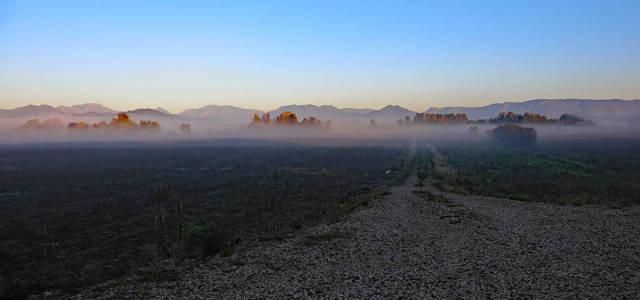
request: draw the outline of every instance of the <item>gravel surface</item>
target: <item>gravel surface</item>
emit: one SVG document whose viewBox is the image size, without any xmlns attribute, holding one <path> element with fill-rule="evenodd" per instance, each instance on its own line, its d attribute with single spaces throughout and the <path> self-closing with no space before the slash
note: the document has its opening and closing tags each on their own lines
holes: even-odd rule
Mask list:
<svg viewBox="0 0 640 300">
<path fill-rule="evenodd" d="M 289 298 L 482 298 L 627 298 L 640 299 L 640 207 L 616 209 L 599 206 L 571 207 L 438 192 L 429 181 L 424 189 L 440 197 L 426 198 L 414 194 L 416 178 L 411 176 L 405 185 L 392 188 L 392 193 L 385 200 L 371 203 L 334 224 L 320 226 L 281 241 L 256 242 L 226 258 L 215 258 L 181 275 L 179 282 L 121 284 L 108 289 L 94 287 L 86 290 L 75 298 L 181 298 L 204 299 Z"/>
</svg>

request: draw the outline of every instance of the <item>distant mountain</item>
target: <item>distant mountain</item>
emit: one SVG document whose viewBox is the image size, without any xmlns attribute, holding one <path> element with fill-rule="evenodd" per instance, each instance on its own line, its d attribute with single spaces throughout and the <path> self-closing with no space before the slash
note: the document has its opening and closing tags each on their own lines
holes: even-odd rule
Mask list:
<svg viewBox="0 0 640 300">
<path fill-rule="evenodd" d="M 397 105 L 387 105 L 387 106 L 379 110 L 368 113 L 368 118 L 376 120 L 377 122 L 381 121 L 386 122 L 394 122 L 400 119 L 404 119 L 405 116 L 409 116 L 412 120 L 416 112 Z"/>
<path fill-rule="evenodd" d="M 169 113 L 163 112 L 159 110 L 147 108 L 140 108 L 142 109 L 138 109 L 127 111 L 125 113 L 134 119 L 147 118 L 153 119 L 154 118 L 176 118 L 177 116 Z"/>
<path fill-rule="evenodd" d="M 348 113 L 354 115 L 366 115 L 376 110 L 365 108 L 345 108 L 340 110 L 344 111 L 342 112 Z"/>
<path fill-rule="evenodd" d="M 208 105 L 197 109 L 187 109 L 177 115 L 181 117 L 189 119 L 197 119 L 217 121 L 249 122 L 255 113 L 256 114 L 261 115 L 263 112 L 259 110 L 247 109 L 226 105 L 222 106 L 216 105 Z"/>
<path fill-rule="evenodd" d="M 333 121 L 347 118 L 352 117 L 351 114 L 346 113 L 332 105 L 325 105 L 319 106 L 307 104 L 308 105 L 292 105 L 282 106 L 277 109 L 270 111 L 271 116 L 274 120 L 278 115 L 285 111 L 290 111 L 297 115 L 299 120 L 312 116 L 323 121 L 331 120 Z"/>
<path fill-rule="evenodd" d="M 0 110 L 0 117 L 20 118 L 25 117 L 33 117 L 57 115 L 89 115 L 114 114 L 116 111 L 97 103 L 89 103 L 70 106 L 61 106 L 55 107 L 48 105 L 29 105 L 9 110 Z"/>
<path fill-rule="evenodd" d="M 511 112 L 522 114 L 526 112 L 542 114 L 550 118 L 559 118 L 562 114 L 566 113 L 593 121 L 598 125 L 640 125 L 640 100 L 593 100 L 571 99 L 550 100 L 546 99 L 538 99 L 521 102 L 511 102 L 497 103 L 479 107 L 453 107 L 431 108 L 425 112 L 434 114 L 465 113 L 472 120 L 494 118 L 501 112 Z M 296 114 L 299 119 L 312 116 L 324 121 L 362 121 L 367 122 L 372 119 L 379 123 L 392 123 L 406 116 L 413 118 L 416 112 L 397 105 L 388 105 L 380 110 L 352 108 L 339 109 L 331 105 L 318 106 L 310 105 L 289 105 L 280 107 L 270 112 L 273 118 L 285 111 L 290 111 Z M 262 115 L 263 111 L 226 105 L 208 105 L 195 109 L 188 109 L 178 114 L 172 114 L 160 107 L 156 109 L 144 108 L 127 111 L 133 119 L 143 119 L 158 120 L 162 119 L 224 122 L 236 124 L 249 123 L 254 114 Z M 28 118 L 61 117 L 62 119 L 89 118 L 90 120 L 107 119 L 114 117 L 117 111 L 97 103 L 88 103 L 70 106 L 30 105 L 13 109 L 0 109 L 0 118 Z"/>
<path fill-rule="evenodd" d="M 90 113 L 116 113 L 116 111 L 107 107 L 97 103 L 88 103 L 84 104 L 69 106 L 59 106 L 55 109 L 58 111 L 65 114 L 71 114 L 80 115 Z"/>
<path fill-rule="evenodd" d="M 36 116 L 49 115 L 57 113 L 57 109 L 52 106 L 48 105 L 28 105 L 26 106 L 17 108 L 9 110 L 0 110 L 0 117 L 12 117 L 12 118 Z"/>
<path fill-rule="evenodd" d="M 453 107 L 431 108 L 426 111 L 426 113 L 436 113 L 440 114 L 455 113 L 466 113 L 470 119 L 487 119 L 495 117 L 500 112 L 511 112 L 522 114 L 526 112 L 543 114 L 551 118 L 558 118 L 562 113 L 567 113 L 591 120 L 600 124 L 624 124 L 630 122 L 635 122 L 640 115 L 640 100 L 622 100 L 618 99 L 606 100 L 561 99 L 556 100 L 542 99 L 537 99 L 521 102 L 510 102 L 498 103 L 480 107 Z"/>
<path fill-rule="evenodd" d="M 157 107 L 155 110 L 168 114 L 170 114 L 170 112 L 161 107 Z"/>
<path fill-rule="evenodd" d="M 277 109 L 269 112 L 274 117 L 285 111 L 290 111 L 296 114 L 299 119 L 312 116 L 324 121 L 330 120 L 332 121 L 355 120 L 367 120 L 374 119 L 380 122 L 394 122 L 398 119 L 408 115 L 412 117 L 416 112 L 407 109 L 396 105 L 396 106 L 389 105 L 379 110 L 347 108 L 339 109 L 331 105 L 325 105 L 319 106 L 309 104 L 305 105 L 289 105 L 280 107 Z"/>
</svg>

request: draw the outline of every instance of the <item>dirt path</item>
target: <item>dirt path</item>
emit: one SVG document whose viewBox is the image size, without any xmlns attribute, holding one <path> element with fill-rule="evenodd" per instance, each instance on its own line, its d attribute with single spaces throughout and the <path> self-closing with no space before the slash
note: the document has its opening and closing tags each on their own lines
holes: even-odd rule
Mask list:
<svg viewBox="0 0 640 300">
<path fill-rule="evenodd" d="M 399 297 L 422 298 L 640 298 L 640 208 L 610 209 L 599 207 L 570 207 L 438 192 L 428 180 L 425 190 L 442 197 L 423 198 L 414 194 L 416 178 L 412 175 L 405 185 L 395 187 L 386 199 L 359 210 L 332 225 L 321 226 L 280 242 L 259 242 L 226 258 L 216 258 L 197 268 L 183 274 L 180 282 L 126 284 L 106 290 L 86 290 L 79 298 L 101 297 L 230 299 L 239 298 L 395 298 Z"/>
</svg>

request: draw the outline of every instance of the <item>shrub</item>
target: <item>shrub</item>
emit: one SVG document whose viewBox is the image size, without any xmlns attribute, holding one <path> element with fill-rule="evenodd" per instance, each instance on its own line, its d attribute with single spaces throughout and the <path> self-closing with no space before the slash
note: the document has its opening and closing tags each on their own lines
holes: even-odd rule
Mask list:
<svg viewBox="0 0 640 300">
<path fill-rule="evenodd" d="M 537 131 L 533 128 L 522 127 L 514 124 L 505 124 L 497 127 L 490 132 L 492 139 L 497 143 L 505 146 L 518 147 L 532 147 L 536 143 L 537 137 Z"/>
</svg>

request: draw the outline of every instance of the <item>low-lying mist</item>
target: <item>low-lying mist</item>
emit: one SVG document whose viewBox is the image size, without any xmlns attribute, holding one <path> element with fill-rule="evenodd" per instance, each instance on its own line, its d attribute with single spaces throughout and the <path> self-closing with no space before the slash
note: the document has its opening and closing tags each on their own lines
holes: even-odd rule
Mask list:
<svg viewBox="0 0 640 300">
<path fill-rule="evenodd" d="M 20 127 L 27 121 L 22 119 L 0 119 L 0 144 L 14 146 L 23 144 L 42 143 L 105 142 L 121 141 L 128 142 L 157 143 L 219 139 L 248 139 L 285 140 L 308 144 L 330 143 L 329 140 L 342 140 L 342 144 L 356 144 L 360 141 L 382 140 L 421 139 L 459 140 L 481 141 L 490 139 L 490 131 L 498 125 L 416 125 L 378 124 L 374 125 L 357 122 L 336 122 L 327 127 L 312 127 L 277 125 L 265 127 L 251 127 L 246 123 L 215 122 L 203 120 L 189 121 L 190 131 L 186 132 L 181 131 L 182 120 L 158 120 L 160 130 L 130 129 L 94 128 L 69 129 L 64 127 L 58 128 L 25 129 Z M 574 138 L 589 138 L 616 137 L 633 138 L 640 137 L 640 129 L 630 127 L 576 126 L 541 125 L 537 126 L 524 126 L 535 128 L 538 140 Z M 91 124 L 104 120 L 74 120 Z M 67 124 L 70 120 L 59 119 L 62 124 Z M 477 130 L 469 129 L 477 126 Z"/>
</svg>

